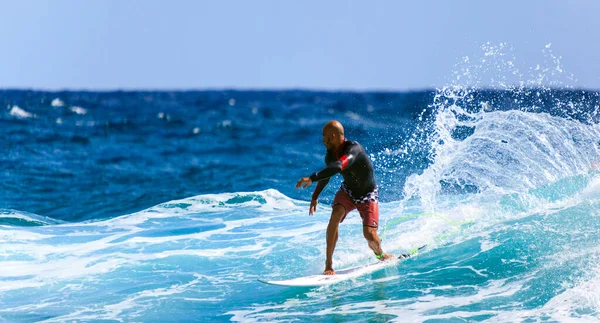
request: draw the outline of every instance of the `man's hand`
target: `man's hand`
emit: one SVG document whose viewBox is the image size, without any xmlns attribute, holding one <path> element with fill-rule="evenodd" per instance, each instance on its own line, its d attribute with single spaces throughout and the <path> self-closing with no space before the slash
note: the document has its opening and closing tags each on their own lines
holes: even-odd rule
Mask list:
<svg viewBox="0 0 600 323">
<path fill-rule="evenodd" d="M 318 200 L 316 199 L 312 199 L 311 202 L 309 210 L 309 215 L 313 215 L 316 210 L 317 204 L 318 204 Z"/>
<path fill-rule="evenodd" d="M 297 182 L 296 187 L 297 189 L 301 187 L 301 185 L 303 189 L 311 185 L 312 184 L 312 180 L 308 177 L 303 177 L 305 178 L 302 178 Z"/>
</svg>

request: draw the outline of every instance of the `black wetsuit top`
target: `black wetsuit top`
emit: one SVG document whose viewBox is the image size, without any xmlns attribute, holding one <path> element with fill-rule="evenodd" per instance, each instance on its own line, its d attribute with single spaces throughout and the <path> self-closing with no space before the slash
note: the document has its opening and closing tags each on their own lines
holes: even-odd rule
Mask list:
<svg viewBox="0 0 600 323">
<path fill-rule="evenodd" d="M 373 166 L 368 156 L 363 148 L 358 142 L 354 141 L 346 140 L 336 153 L 328 151 L 325 158 L 326 167 L 320 171 L 311 175 L 310 178 L 313 182 L 318 182 L 317 186 L 313 195 L 313 199 L 316 199 L 325 186 L 328 184 L 330 177 L 340 172 L 344 179 L 343 185 L 351 192 L 354 199 L 358 199 L 372 192 L 376 189 L 376 185 Z"/>
</svg>

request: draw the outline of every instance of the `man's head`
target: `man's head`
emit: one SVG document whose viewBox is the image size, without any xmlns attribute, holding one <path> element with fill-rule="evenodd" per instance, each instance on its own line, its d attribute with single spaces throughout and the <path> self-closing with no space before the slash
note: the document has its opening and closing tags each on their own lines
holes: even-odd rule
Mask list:
<svg viewBox="0 0 600 323">
<path fill-rule="evenodd" d="M 343 144 L 345 140 L 344 133 L 344 129 L 341 123 L 335 120 L 331 120 L 324 126 L 322 131 L 323 137 L 323 142 L 326 147 L 328 151 L 335 151 Z"/>
</svg>

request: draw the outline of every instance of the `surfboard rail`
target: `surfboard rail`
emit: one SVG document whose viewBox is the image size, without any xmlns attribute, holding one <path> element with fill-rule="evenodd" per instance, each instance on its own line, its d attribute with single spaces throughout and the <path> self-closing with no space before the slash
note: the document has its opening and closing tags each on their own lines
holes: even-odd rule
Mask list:
<svg viewBox="0 0 600 323">
<path fill-rule="evenodd" d="M 417 252 L 425 247 L 425 245 L 414 249 L 407 254 L 403 254 L 396 258 L 360 266 L 353 267 L 336 271 L 334 275 L 328 275 L 320 274 L 300 277 L 284 280 L 274 280 L 258 279 L 259 282 L 270 285 L 293 287 L 317 287 L 329 285 L 337 283 L 362 276 L 396 264 L 417 254 Z"/>
</svg>

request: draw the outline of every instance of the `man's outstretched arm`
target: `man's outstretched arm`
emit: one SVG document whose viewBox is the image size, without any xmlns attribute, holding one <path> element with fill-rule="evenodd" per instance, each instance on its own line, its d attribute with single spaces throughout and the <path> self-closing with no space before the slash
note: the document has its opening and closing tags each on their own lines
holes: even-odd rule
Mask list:
<svg viewBox="0 0 600 323">
<path fill-rule="evenodd" d="M 314 173 L 309 177 L 312 182 L 320 181 L 328 179 L 334 175 L 339 173 L 354 163 L 356 154 L 350 153 L 345 154 L 337 160 L 328 164 L 325 168 L 318 172 Z"/>
<path fill-rule="evenodd" d="M 316 187 L 312 195 L 312 200 L 317 200 L 319 196 L 322 191 L 326 186 L 329 182 L 330 179 L 326 179 L 318 182 Z"/>
<path fill-rule="evenodd" d="M 311 202 L 309 210 L 309 215 L 313 215 L 316 210 L 316 209 L 318 202 L 318 197 L 321 192 L 326 186 L 329 182 L 329 179 L 327 179 L 319 181 L 312 195 Z"/>
<path fill-rule="evenodd" d="M 318 197 L 321 192 L 329 182 L 329 178 L 328 178 L 318 182 L 317 187 L 316 187 L 314 192 L 313 193 L 309 210 L 309 215 L 313 215 L 316 210 L 316 207 L 318 203 Z M 312 184 L 312 180 L 308 177 L 305 177 L 300 179 L 296 185 L 296 188 L 301 188 L 299 187 L 305 188 Z"/>
</svg>

